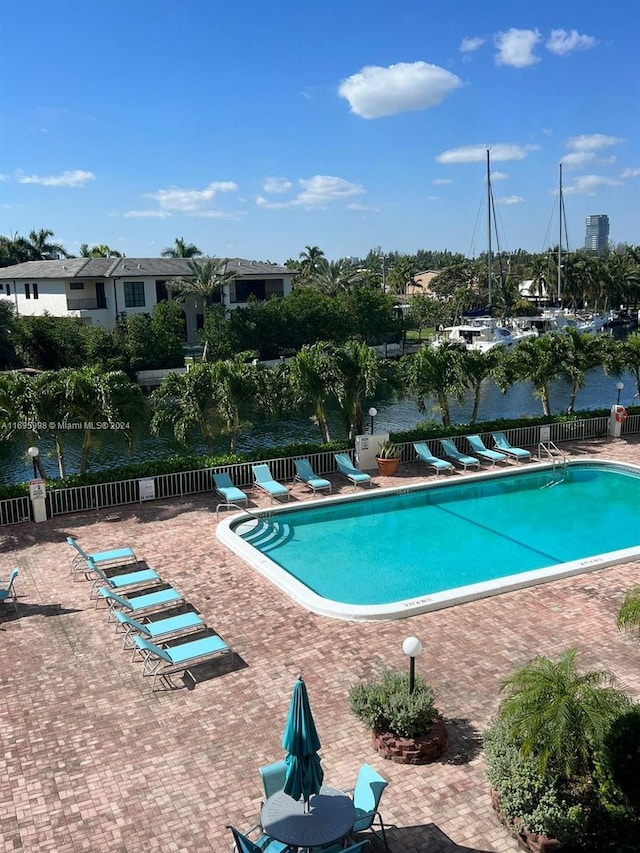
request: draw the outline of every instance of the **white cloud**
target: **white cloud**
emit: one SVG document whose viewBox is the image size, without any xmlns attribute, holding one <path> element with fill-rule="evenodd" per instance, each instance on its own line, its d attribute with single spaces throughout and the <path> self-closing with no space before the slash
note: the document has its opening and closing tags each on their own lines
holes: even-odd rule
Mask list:
<svg viewBox="0 0 640 853">
<path fill-rule="evenodd" d="M 510 195 L 512 196 L 502 197 L 497 199 L 498 203 L 502 204 L 507 205 L 519 204 L 524 202 L 523 198 L 517 195 Z"/>
<path fill-rule="evenodd" d="M 620 179 L 627 179 L 631 178 L 640 177 L 640 168 L 626 168 L 620 175 Z"/>
<path fill-rule="evenodd" d="M 435 179 L 431 182 L 433 186 L 445 185 L 453 183 L 452 179 L 440 178 L 439 179 Z"/>
<path fill-rule="evenodd" d="M 593 151 L 574 151 L 562 157 L 562 164 L 572 167 L 581 166 L 595 159 L 596 155 Z"/>
<path fill-rule="evenodd" d="M 469 53 L 474 52 L 480 48 L 484 44 L 486 40 L 484 37 L 465 37 L 462 41 L 459 49 L 461 53 Z"/>
<path fill-rule="evenodd" d="M 159 203 L 162 210 L 173 210 L 185 213 L 201 215 L 218 215 L 214 212 L 206 212 L 206 206 L 212 203 L 218 193 L 236 191 L 239 187 L 233 182 L 228 181 L 224 182 L 212 182 L 202 190 L 188 190 L 175 187 L 170 187 L 166 189 L 161 189 L 156 193 L 147 194 L 147 197 L 155 199 Z"/>
<path fill-rule="evenodd" d="M 324 207 L 334 202 L 348 199 L 365 193 L 365 189 L 360 185 L 335 176 L 316 175 L 308 179 L 299 179 L 297 183 L 301 190 L 293 199 L 277 202 L 273 202 L 263 196 L 258 196 L 255 201 L 258 206 L 273 209 L 279 209 L 287 207 L 301 206 L 309 209 Z"/>
<path fill-rule="evenodd" d="M 545 44 L 548 51 L 557 55 L 565 55 L 576 50 L 583 50 L 593 48 L 596 44 L 596 38 L 587 35 L 579 34 L 575 29 L 568 32 L 563 29 L 553 29 Z"/>
<path fill-rule="evenodd" d="M 380 209 L 372 206 L 362 204 L 357 202 L 354 202 L 347 205 L 346 208 L 347 210 L 359 212 L 379 212 Z"/>
<path fill-rule="evenodd" d="M 624 138 L 595 133 L 596 134 L 586 134 L 569 138 L 566 142 L 566 146 L 575 151 L 582 151 L 591 152 L 600 150 L 624 142 Z"/>
<path fill-rule="evenodd" d="M 565 194 L 576 194 L 595 195 L 599 187 L 604 186 L 617 186 L 622 183 L 620 180 L 598 175 L 585 175 L 577 178 L 572 185 L 565 187 Z"/>
<path fill-rule="evenodd" d="M 436 157 L 436 162 L 448 164 L 483 162 L 486 158 L 486 151 L 489 147 L 492 162 L 516 160 L 522 160 L 532 151 L 538 150 L 538 146 L 532 145 L 523 145 L 503 143 L 490 146 L 483 144 L 463 146 L 445 151 Z"/>
<path fill-rule="evenodd" d="M 33 175 L 30 176 L 19 174 L 17 178 L 18 182 L 24 184 L 36 184 L 44 186 L 65 187 L 82 187 L 87 183 L 95 179 L 95 175 L 91 171 L 77 170 L 65 171 L 58 175 L 43 176 Z"/>
<path fill-rule="evenodd" d="M 491 178 L 492 182 L 509 179 L 509 175 L 506 173 L 498 171 L 493 171 L 492 169 L 491 174 Z"/>
<path fill-rule="evenodd" d="M 399 63 L 388 67 L 366 66 L 361 71 L 342 81 L 338 88 L 338 95 L 347 100 L 353 113 L 363 118 L 371 119 L 411 111 L 424 110 L 438 105 L 452 92 L 462 85 L 462 81 L 454 74 L 438 66 L 420 61 L 411 63 Z"/>
<path fill-rule="evenodd" d="M 498 50 L 495 58 L 496 64 L 521 68 L 535 64 L 541 60 L 533 52 L 535 47 L 541 40 L 541 36 L 538 30 L 512 28 L 508 31 L 497 33 L 494 37 L 494 43 Z"/>
<path fill-rule="evenodd" d="M 283 193 L 291 189 L 292 183 L 288 179 L 279 177 L 266 177 L 264 180 L 263 191 L 267 193 Z"/>
<path fill-rule="evenodd" d="M 163 219 L 171 217 L 172 214 L 167 211 L 153 210 L 131 210 L 124 214 L 124 218 L 156 218 Z"/>
</svg>

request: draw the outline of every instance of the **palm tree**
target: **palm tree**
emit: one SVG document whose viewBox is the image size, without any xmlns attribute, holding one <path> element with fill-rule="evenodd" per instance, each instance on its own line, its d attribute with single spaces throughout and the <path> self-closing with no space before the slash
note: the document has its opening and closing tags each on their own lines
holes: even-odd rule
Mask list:
<svg viewBox="0 0 640 853">
<path fill-rule="evenodd" d="M 230 435 L 230 452 L 235 454 L 240 430 L 243 425 L 248 423 L 247 419 L 250 412 L 256 408 L 256 402 L 259 390 L 259 376 L 258 369 L 246 361 L 248 353 L 240 353 L 230 360 L 216 361 L 210 365 L 215 398 L 216 416 L 223 424 L 223 431 Z"/>
<path fill-rule="evenodd" d="M 52 254 L 59 254 L 66 258 L 68 255 L 62 244 L 49 241 L 49 238 L 54 236 L 54 232 L 49 229 L 39 229 L 38 231 L 32 230 L 29 235 L 29 241 L 33 257 L 31 258 L 34 260 L 44 259 L 45 255 Z"/>
<path fill-rule="evenodd" d="M 561 374 L 563 367 L 562 363 L 564 348 L 562 339 L 564 335 L 555 333 L 544 335 L 538 338 L 528 338 L 517 345 L 510 353 L 508 359 L 508 366 L 512 371 L 516 379 L 523 382 L 531 382 L 534 387 L 534 394 L 541 399 L 544 415 L 551 415 L 551 407 L 549 389 L 549 384 Z"/>
<path fill-rule="evenodd" d="M 468 387 L 473 390 L 473 408 L 470 420 L 471 425 L 476 422 L 480 402 L 482 383 L 494 373 L 503 355 L 502 348 L 494 347 L 485 352 L 479 351 L 464 351 L 463 356 L 463 371 L 467 378 Z"/>
<path fill-rule="evenodd" d="M 35 383 L 29 375 L 12 371 L 0 372 L 0 418 L 5 426 L 0 432 L 0 440 L 9 440 L 19 435 L 25 442 L 24 451 L 40 437 L 36 425 L 39 421 L 36 405 Z M 35 459 L 41 478 L 45 478 L 44 469 L 39 455 Z M 18 429 L 17 424 L 33 425 L 30 430 Z"/>
<path fill-rule="evenodd" d="M 317 246 L 312 246 L 306 245 L 304 251 L 300 252 L 299 256 L 300 262 L 299 269 L 302 278 L 310 279 L 322 269 L 327 262 L 323 251 Z"/>
<path fill-rule="evenodd" d="M 177 301 L 183 301 L 190 297 L 202 299 L 206 308 L 211 307 L 215 301 L 221 301 L 224 287 L 230 284 L 235 278 L 235 273 L 228 268 L 228 259 L 207 258 L 202 261 L 189 260 L 188 266 L 191 274 L 187 277 L 183 277 L 167 282 L 167 286 L 175 291 Z"/>
<path fill-rule="evenodd" d="M 542 773 L 549 766 L 566 779 L 579 781 L 590 776 L 594 765 L 594 755 L 602 745 L 613 720 L 631 704 L 628 696 L 618 688 L 615 677 L 607 671 L 592 670 L 580 675 L 576 666 L 576 649 L 570 648 L 561 653 L 557 661 L 538 656 L 527 663 L 502 682 L 501 689 L 505 694 L 498 711 L 498 719 L 506 725 L 509 740 L 518 747 L 523 757 L 533 757 Z"/>
<path fill-rule="evenodd" d="M 193 432 L 198 433 L 206 443 L 209 453 L 213 452 L 214 439 L 218 435 L 216 390 L 211 365 L 204 363 L 197 363 L 185 374 L 170 373 L 166 376 L 159 387 L 151 394 L 150 401 L 152 410 L 151 425 L 151 432 L 157 436 L 165 426 L 171 427 L 176 440 L 184 446 L 189 446 Z"/>
<path fill-rule="evenodd" d="M 124 256 L 121 253 L 105 244 L 94 245 L 90 249 L 87 243 L 80 244 L 80 257 L 105 258 L 119 258 Z"/>
<path fill-rule="evenodd" d="M 622 363 L 634 376 L 636 383 L 636 396 L 640 396 L 640 332 L 632 332 L 622 344 Z"/>
<path fill-rule="evenodd" d="M 355 436 L 364 432 L 364 420 L 362 406 L 363 398 L 372 398 L 381 379 L 381 361 L 373 348 L 360 341 L 350 339 L 336 351 L 336 381 L 335 390 L 348 437 L 351 441 Z"/>
<path fill-rule="evenodd" d="M 573 413 L 578 390 L 584 387 L 587 372 L 601 365 L 602 363 L 603 350 L 600 339 L 596 336 L 582 333 L 575 328 L 568 327 L 562 337 L 563 348 L 561 373 L 571 385 L 569 402 L 567 410 L 568 414 Z"/>
<path fill-rule="evenodd" d="M 312 275 L 310 279 L 310 283 L 328 296 L 335 296 L 341 292 L 348 292 L 356 282 L 359 276 L 358 271 L 345 258 L 337 261 L 332 261 L 322 264 Z"/>
<path fill-rule="evenodd" d="M 460 402 L 464 400 L 464 393 L 467 387 L 467 382 L 464 370 L 465 348 L 456 342 L 446 342 L 436 347 L 423 347 L 416 355 L 404 357 L 402 364 L 408 393 L 414 396 L 419 410 L 426 412 L 426 398 L 435 397 L 437 409 L 441 415 L 443 426 L 448 427 L 451 423 L 449 399 L 450 395 Z"/>
<path fill-rule="evenodd" d="M 175 238 L 174 247 L 168 247 L 162 250 L 161 255 L 163 257 L 174 258 L 191 258 L 202 255 L 202 251 L 193 243 L 185 243 L 184 239 L 180 237 L 179 238 Z"/>
<path fill-rule="evenodd" d="M 640 632 L 640 584 L 629 590 L 626 595 L 616 620 L 616 625 L 620 630 Z"/>
<path fill-rule="evenodd" d="M 290 384 L 297 406 L 313 405 L 314 419 L 320 430 L 323 444 L 331 441 L 327 415 L 327 401 L 337 384 L 336 357 L 332 345 L 325 342 L 320 342 L 305 346 L 289 361 Z"/>
<path fill-rule="evenodd" d="M 49 423 L 49 432 L 53 434 L 59 476 L 63 479 L 66 475 L 64 447 L 64 440 L 68 435 L 68 431 L 64 428 L 70 419 L 70 408 L 67 394 L 66 379 L 73 370 L 69 369 L 45 371 L 33 379 L 36 408 L 39 422 Z"/>
</svg>

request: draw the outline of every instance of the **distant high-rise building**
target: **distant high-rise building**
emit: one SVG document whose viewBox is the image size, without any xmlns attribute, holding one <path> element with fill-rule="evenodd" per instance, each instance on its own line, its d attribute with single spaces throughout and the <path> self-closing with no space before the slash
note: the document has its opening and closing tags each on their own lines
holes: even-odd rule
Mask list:
<svg viewBox="0 0 640 853">
<path fill-rule="evenodd" d="M 598 252 L 602 251 L 607 248 L 609 235 L 609 217 L 602 214 L 600 215 L 592 215 L 586 217 L 586 225 L 585 248 L 591 250 Z"/>
</svg>

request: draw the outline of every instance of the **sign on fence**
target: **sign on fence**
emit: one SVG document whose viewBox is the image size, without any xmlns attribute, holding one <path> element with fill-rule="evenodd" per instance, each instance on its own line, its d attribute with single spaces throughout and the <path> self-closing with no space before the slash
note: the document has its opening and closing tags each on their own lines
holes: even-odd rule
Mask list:
<svg viewBox="0 0 640 853">
<path fill-rule="evenodd" d="M 29 484 L 30 494 L 30 499 L 33 500 L 38 500 L 36 499 L 44 500 L 46 496 L 46 492 L 45 481 L 41 479 L 32 479 Z"/>
<path fill-rule="evenodd" d="M 139 501 L 154 500 L 155 498 L 155 477 L 139 478 Z"/>
<path fill-rule="evenodd" d="M 541 444 L 549 443 L 551 439 L 551 425 L 540 426 L 540 436 L 539 440 Z"/>
</svg>

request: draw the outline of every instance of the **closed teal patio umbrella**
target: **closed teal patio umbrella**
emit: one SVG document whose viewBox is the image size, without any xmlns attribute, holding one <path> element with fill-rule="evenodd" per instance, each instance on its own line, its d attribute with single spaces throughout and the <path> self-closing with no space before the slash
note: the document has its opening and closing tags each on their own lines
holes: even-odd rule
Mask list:
<svg viewBox="0 0 640 853">
<path fill-rule="evenodd" d="M 305 683 L 300 675 L 295 685 L 283 735 L 282 745 L 288 754 L 285 760 L 287 765 L 284 792 L 296 800 L 303 798 L 307 803 L 312 795 L 319 793 L 324 775 L 317 752 L 321 746 L 311 711 Z"/>
</svg>

